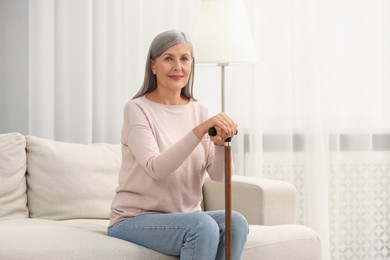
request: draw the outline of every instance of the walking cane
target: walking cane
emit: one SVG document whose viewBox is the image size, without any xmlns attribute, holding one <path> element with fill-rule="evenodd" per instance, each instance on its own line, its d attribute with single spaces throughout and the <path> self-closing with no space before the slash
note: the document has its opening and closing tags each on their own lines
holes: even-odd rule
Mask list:
<svg viewBox="0 0 390 260">
<path fill-rule="evenodd" d="M 225 250 L 226 256 L 226 260 L 232 260 L 232 230 L 231 226 L 232 221 L 231 217 L 232 213 L 231 194 L 231 138 L 227 138 L 225 141 L 225 198 L 225 242 L 226 246 Z M 209 129 L 208 134 L 211 136 L 215 136 L 217 133 L 216 129 L 213 127 Z"/>
</svg>

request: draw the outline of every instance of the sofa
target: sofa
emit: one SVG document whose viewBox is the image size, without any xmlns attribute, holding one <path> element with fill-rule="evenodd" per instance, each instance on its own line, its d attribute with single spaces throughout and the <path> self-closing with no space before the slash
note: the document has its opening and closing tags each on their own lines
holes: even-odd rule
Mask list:
<svg viewBox="0 0 390 260">
<path fill-rule="evenodd" d="M 114 195 L 121 158 L 120 144 L 82 144 L 62 142 L 31 136 L 25 136 L 19 133 L 0 134 L 0 260 L 31 260 L 92 259 L 171 260 L 180 258 L 162 254 L 126 241 L 110 237 L 106 233 L 111 202 Z M 270 260 L 276 259 L 303 260 L 314 260 L 321 259 L 321 243 L 318 233 L 307 227 L 295 224 L 296 190 L 291 184 L 279 181 L 240 176 L 232 176 L 232 208 L 245 215 L 250 225 L 248 239 L 242 259 L 249 260 L 259 259 Z M 205 210 L 223 209 L 224 205 L 223 185 L 207 179 L 203 189 L 204 193 L 203 206 Z"/>
</svg>

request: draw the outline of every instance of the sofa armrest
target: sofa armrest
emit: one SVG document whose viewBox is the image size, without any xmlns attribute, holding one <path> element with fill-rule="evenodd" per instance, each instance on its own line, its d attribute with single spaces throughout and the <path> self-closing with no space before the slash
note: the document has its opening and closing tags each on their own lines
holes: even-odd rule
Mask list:
<svg viewBox="0 0 390 260">
<path fill-rule="evenodd" d="M 249 224 L 257 225 L 295 224 L 296 198 L 296 188 L 291 184 L 286 182 L 274 180 L 264 179 L 253 177 L 232 175 L 232 209 L 242 213 L 246 218 Z M 224 183 L 215 182 L 207 178 L 203 188 L 204 202 L 204 210 L 210 211 L 213 210 L 224 209 Z"/>
</svg>

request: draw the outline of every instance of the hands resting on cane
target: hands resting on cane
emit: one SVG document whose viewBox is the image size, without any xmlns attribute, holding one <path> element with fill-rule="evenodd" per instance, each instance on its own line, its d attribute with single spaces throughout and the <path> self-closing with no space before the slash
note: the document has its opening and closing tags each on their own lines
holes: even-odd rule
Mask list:
<svg viewBox="0 0 390 260">
<path fill-rule="evenodd" d="M 237 132 L 237 125 L 226 113 L 222 112 L 222 113 L 216 115 L 210 118 L 192 129 L 194 133 L 200 141 L 203 138 L 204 134 L 208 133 L 209 129 L 214 127 L 216 131 L 216 136 L 210 136 L 210 138 L 214 143 L 214 144 L 223 146 L 226 138 L 232 138 Z"/>
</svg>

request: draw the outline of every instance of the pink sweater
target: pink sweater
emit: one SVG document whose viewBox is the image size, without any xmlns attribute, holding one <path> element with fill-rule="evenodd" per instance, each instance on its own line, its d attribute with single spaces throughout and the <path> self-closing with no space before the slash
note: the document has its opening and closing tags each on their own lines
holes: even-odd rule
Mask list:
<svg viewBox="0 0 390 260">
<path fill-rule="evenodd" d="M 193 128 L 210 117 L 208 108 L 199 102 L 191 101 L 185 105 L 164 105 L 150 101 L 144 96 L 127 102 L 124 111 L 124 124 L 122 130 L 122 163 L 119 175 L 119 184 L 116 190 L 116 194 L 113 200 L 109 226 L 123 219 L 141 214 L 183 212 L 193 212 L 201 210 L 200 204 L 202 200 L 202 186 L 204 182 L 206 170 L 211 179 L 222 182 L 224 178 L 224 148 L 220 146 L 215 146 L 206 133 L 201 141 L 192 132 Z"/>
</svg>

